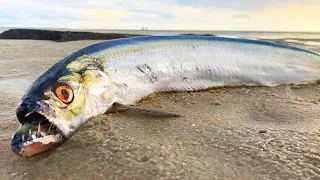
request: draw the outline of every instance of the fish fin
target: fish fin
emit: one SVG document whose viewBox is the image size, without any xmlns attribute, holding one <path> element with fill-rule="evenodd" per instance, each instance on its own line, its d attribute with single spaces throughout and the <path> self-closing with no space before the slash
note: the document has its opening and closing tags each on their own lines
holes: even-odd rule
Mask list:
<svg viewBox="0 0 320 180">
<path fill-rule="evenodd" d="M 114 103 L 107 112 L 111 113 L 122 112 L 127 110 L 129 109 L 122 107 L 116 105 L 121 103 Z"/>
<path fill-rule="evenodd" d="M 126 105 L 115 102 L 112 106 L 111 111 L 115 111 L 113 110 L 119 111 L 130 110 L 142 112 L 149 113 L 161 116 L 176 117 L 182 117 L 181 115 L 172 113 L 164 112 L 156 110 L 147 109 L 141 108 L 134 106 L 130 105 Z"/>
</svg>

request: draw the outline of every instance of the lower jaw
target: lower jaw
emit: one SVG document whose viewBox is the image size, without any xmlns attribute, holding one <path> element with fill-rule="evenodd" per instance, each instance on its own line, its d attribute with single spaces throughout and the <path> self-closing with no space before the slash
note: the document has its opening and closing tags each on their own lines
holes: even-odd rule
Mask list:
<svg viewBox="0 0 320 180">
<path fill-rule="evenodd" d="M 12 147 L 13 152 L 22 157 L 31 156 L 56 147 L 57 146 L 63 143 L 66 139 L 67 138 L 63 137 L 61 133 L 52 134 L 43 136 L 41 137 L 37 137 L 34 139 L 30 140 L 30 136 L 31 135 L 27 136 L 29 140 L 23 142 L 25 135 L 25 133 L 20 133 L 22 132 L 17 131 L 13 137 L 11 144 L 11 149 Z M 33 130 L 31 137 L 35 137 L 33 136 L 35 132 Z"/>
<path fill-rule="evenodd" d="M 53 149 L 57 147 L 63 143 L 67 139 L 63 138 L 59 140 L 61 141 L 51 142 L 44 143 L 39 141 L 37 142 L 33 142 L 29 144 L 25 145 L 23 144 L 18 148 L 14 146 L 12 146 L 12 150 L 18 155 L 24 157 L 35 155 L 48 150 Z"/>
<path fill-rule="evenodd" d="M 43 144 L 39 142 L 34 142 L 36 143 L 33 143 L 27 146 L 22 148 L 21 152 L 18 154 L 23 157 L 31 156 L 37 154 L 41 152 L 47 151 L 47 150 L 51 149 L 56 146 L 56 143 L 53 143 Z"/>
<path fill-rule="evenodd" d="M 24 119 L 23 123 L 18 131 L 16 131 L 12 138 L 11 147 L 14 153 L 20 156 L 26 157 L 27 156 L 31 156 L 39 153 L 53 148 L 63 143 L 66 139 L 62 134 L 62 132 L 54 125 L 43 115 L 37 112 L 34 112 L 30 114 L 22 114 Z"/>
</svg>

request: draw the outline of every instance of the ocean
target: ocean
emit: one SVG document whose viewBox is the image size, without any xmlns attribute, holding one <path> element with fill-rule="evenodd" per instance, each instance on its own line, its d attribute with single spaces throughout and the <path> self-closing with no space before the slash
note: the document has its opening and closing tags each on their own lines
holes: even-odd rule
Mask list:
<svg viewBox="0 0 320 180">
<path fill-rule="evenodd" d="M 290 43 L 295 43 L 305 45 L 316 46 L 320 46 L 320 32 L 269 32 L 247 31 L 200 31 L 178 30 L 114 30 L 92 29 L 74 29 L 52 28 L 40 28 L 43 29 L 53 30 L 68 31 L 83 31 L 87 32 L 108 33 L 116 33 L 131 34 L 154 35 L 166 35 L 189 34 L 198 34 L 214 35 L 224 37 L 239 38 L 256 39 L 279 40 Z M 0 33 L 7 30 L 14 28 L 12 27 L 0 27 Z M 37 29 L 36 27 L 31 29 Z"/>
</svg>

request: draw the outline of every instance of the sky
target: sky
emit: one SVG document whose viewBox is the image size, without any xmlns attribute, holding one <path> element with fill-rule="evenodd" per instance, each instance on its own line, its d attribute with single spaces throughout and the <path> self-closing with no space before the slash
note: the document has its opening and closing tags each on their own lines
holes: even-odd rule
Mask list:
<svg viewBox="0 0 320 180">
<path fill-rule="evenodd" d="M 91 29 L 140 29 L 147 26 L 149 30 L 207 30 L 258 31 L 291 31 L 320 32 L 320 0 L 103 0 L 66 0 L 62 1 L 52 0 L 0 0 L 0 27 L 29 27 L 52 28 Z"/>
</svg>

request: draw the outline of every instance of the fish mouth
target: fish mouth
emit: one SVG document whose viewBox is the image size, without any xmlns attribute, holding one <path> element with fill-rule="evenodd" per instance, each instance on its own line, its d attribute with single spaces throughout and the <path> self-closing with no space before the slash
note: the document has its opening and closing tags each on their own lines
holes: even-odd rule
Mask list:
<svg viewBox="0 0 320 180">
<path fill-rule="evenodd" d="M 29 111 L 31 110 L 23 105 L 19 105 L 21 106 L 17 110 L 17 117 L 21 123 L 20 127 L 13 135 L 11 145 L 13 152 L 20 156 L 24 157 L 33 155 L 53 148 L 64 142 L 66 139 L 58 128 L 52 123 L 41 113 L 34 110 Z M 38 110 L 40 108 L 35 108 Z"/>
</svg>

